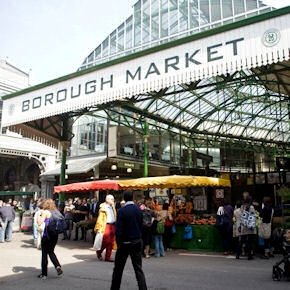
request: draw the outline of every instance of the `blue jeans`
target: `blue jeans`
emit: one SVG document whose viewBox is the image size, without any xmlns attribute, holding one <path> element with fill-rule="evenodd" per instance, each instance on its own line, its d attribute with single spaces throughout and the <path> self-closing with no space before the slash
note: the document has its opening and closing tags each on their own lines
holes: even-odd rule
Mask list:
<svg viewBox="0 0 290 290">
<path fill-rule="evenodd" d="M 162 235 L 156 235 L 154 236 L 155 250 L 155 256 L 157 257 L 164 256 L 165 254 L 164 252 L 163 237 Z"/>
<path fill-rule="evenodd" d="M 6 220 L 6 221 L 2 223 L 2 227 L 0 229 L 0 242 L 4 242 L 5 240 L 5 236 L 7 241 L 11 241 L 12 239 L 12 233 L 13 227 L 12 229 L 13 221 L 10 221 Z"/>
</svg>

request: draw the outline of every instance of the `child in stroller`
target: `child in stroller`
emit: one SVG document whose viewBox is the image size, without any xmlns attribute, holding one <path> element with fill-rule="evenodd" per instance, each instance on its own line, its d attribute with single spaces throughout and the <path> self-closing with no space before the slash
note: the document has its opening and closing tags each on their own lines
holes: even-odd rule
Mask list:
<svg viewBox="0 0 290 290">
<path fill-rule="evenodd" d="M 284 237 L 283 246 L 283 258 L 273 266 L 273 268 L 272 277 L 274 281 L 280 281 L 283 277 L 289 280 L 290 278 L 290 230 L 286 230 Z M 284 265 L 284 267 L 283 268 L 280 266 Z"/>
</svg>

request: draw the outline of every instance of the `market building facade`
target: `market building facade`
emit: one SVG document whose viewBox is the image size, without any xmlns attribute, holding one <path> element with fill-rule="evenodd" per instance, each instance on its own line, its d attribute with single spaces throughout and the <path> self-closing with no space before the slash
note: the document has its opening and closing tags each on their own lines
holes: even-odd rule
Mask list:
<svg viewBox="0 0 290 290">
<path fill-rule="evenodd" d="M 70 157 L 67 161 L 51 171 L 47 171 L 43 176 L 55 176 L 62 171 L 59 182 L 64 183 L 65 171 L 69 181 L 85 180 L 112 177 L 139 177 L 143 175 L 166 175 L 173 173 L 208 175 L 231 173 L 235 178 L 249 185 L 256 183 L 256 173 L 262 173 L 267 184 L 267 173 L 278 173 L 276 157 L 287 157 L 289 142 L 288 100 L 289 90 L 287 83 L 289 48 L 287 41 L 289 35 L 288 8 L 274 10 L 257 0 L 237 1 L 159 1 L 139 0 L 134 6 L 132 15 L 106 38 L 85 60 L 76 73 L 13 95 L 6 99 L 5 114 L 5 125 L 12 130 L 26 132 L 27 127 L 36 129 L 58 147 L 60 141 L 65 156 L 71 140 Z M 80 169 L 84 163 L 90 164 L 84 171 Z"/>
</svg>

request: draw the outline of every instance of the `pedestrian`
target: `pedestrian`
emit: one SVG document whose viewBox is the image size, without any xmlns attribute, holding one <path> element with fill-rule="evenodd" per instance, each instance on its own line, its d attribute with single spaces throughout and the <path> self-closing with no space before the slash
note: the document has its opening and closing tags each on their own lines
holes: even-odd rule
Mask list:
<svg viewBox="0 0 290 290">
<path fill-rule="evenodd" d="M 37 207 L 36 207 L 33 219 L 33 232 L 34 244 L 39 250 L 41 247 L 41 240 L 44 229 L 44 223 L 40 226 L 38 225 L 38 221 L 40 216 L 42 213 L 44 198 L 40 198 L 37 202 Z"/>
<path fill-rule="evenodd" d="M 44 280 L 47 279 L 48 269 L 48 255 L 57 272 L 57 276 L 61 276 L 63 273 L 61 266 L 57 257 L 54 252 L 54 250 L 58 240 L 58 233 L 56 229 L 56 220 L 62 217 L 61 213 L 58 211 L 54 202 L 52 199 L 46 199 L 43 203 L 43 209 L 39 217 L 37 222 L 40 228 L 44 222 L 44 230 L 41 241 L 42 256 L 41 263 L 41 274 L 37 277 Z"/>
<path fill-rule="evenodd" d="M 235 254 L 238 255 L 236 254 L 240 251 L 239 248 L 241 233 L 240 234 L 241 226 L 240 228 L 241 216 L 241 205 L 242 205 L 241 201 L 237 201 L 236 204 L 234 211 L 233 218 L 233 237 Z"/>
<path fill-rule="evenodd" d="M 274 212 L 273 208 L 271 204 L 271 198 L 267 197 L 264 197 L 263 201 L 263 205 L 261 211 L 260 216 L 262 220 L 261 224 L 259 226 L 259 238 L 263 239 L 264 243 L 263 252 L 264 252 L 261 256 L 262 259 L 268 259 L 273 256 L 273 251 L 271 245 L 271 239 L 272 227 L 271 229 L 272 220 Z"/>
<path fill-rule="evenodd" d="M 15 219 L 15 212 L 14 207 L 12 207 L 10 203 L 3 204 L 5 203 L 1 200 L 0 201 L 0 243 L 9 242 L 13 241 L 12 240 L 13 222 Z"/>
<path fill-rule="evenodd" d="M 138 290 L 147 290 L 147 287 L 144 273 L 142 269 L 142 213 L 138 206 L 134 204 L 133 199 L 133 193 L 128 191 L 124 193 L 125 206 L 119 209 L 117 218 L 116 229 L 116 235 L 117 249 L 112 279 L 111 290 L 119 290 L 120 288 L 123 272 L 128 257 L 130 255 L 133 266 L 138 284 Z"/>
<path fill-rule="evenodd" d="M 224 252 L 224 255 L 229 255 L 232 249 L 233 226 L 233 208 L 227 200 L 226 199 L 221 202 L 221 205 L 218 210 L 217 215 L 221 217 L 222 221 L 219 228 L 220 228 L 222 236 Z"/>
<path fill-rule="evenodd" d="M 254 251 L 254 247 L 255 239 L 257 234 L 256 227 L 256 212 L 254 207 L 252 204 L 252 199 L 250 195 L 246 194 L 244 194 L 243 203 L 241 207 L 241 214 L 239 224 L 240 237 L 238 250 L 236 256 L 237 259 L 239 259 L 241 253 L 242 245 L 245 244 L 246 246 L 246 252 L 248 257 L 248 261 L 253 259 Z"/>
<path fill-rule="evenodd" d="M 79 236 L 79 229 L 81 229 L 81 236 L 80 240 L 84 240 L 85 236 L 85 229 L 80 224 L 80 222 L 85 220 L 87 217 L 89 213 L 89 208 L 86 203 L 86 199 L 78 199 L 74 209 L 73 212 L 73 220 L 75 224 L 75 236 L 74 241 L 77 241 Z"/>
<path fill-rule="evenodd" d="M 140 208 L 142 212 L 143 219 L 142 226 L 142 231 L 143 251 L 143 256 L 146 258 L 150 258 L 150 247 L 152 240 L 152 225 L 154 218 L 154 214 L 153 210 L 152 210 L 144 204 L 142 204 L 141 203 Z M 149 201 L 145 204 L 149 205 Z"/>
<path fill-rule="evenodd" d="M 170 208 L 170 204 L 168 200 L 166 200 L 163 205 L 162 210 L 165 221 L 165 231 L 163 237 L 164 250 L 166 251 L 171 249 L 172 232 L 172 228 L 174 224 L 174 223 L 172 215 L 172 209 Z"/>
<path fill-rule="evenodd" d="M 160 212 L 157 212 L 156 217 L 153 222 L 152 229 L 154 242 L 155 248 L 155 256 L 156 258 L 160 257 L 164 257 L 165 255 L 163 240 L 163 236 L 165 232 L 165 222 L 164 218 Z"/>
<path fill-rule="evenodd" d="M 114 198 L 111 194 L 106 196 L 106 201 L 100 205 L 99 213 L 97 221 L 94 230 L 96 234 L 99 233 L 103 234 L 103 237 L 101 249 L 96 252 L 97 256 L 99 260 L 103 260 L 102 253 L 106 248 L 106 252 L 105 261 L 108 262 L 114 262 L 111 258 L 113 248 L 115 240 L 115 231 L 116 215 L 116 211 L 115 207 Z"/>
<path fill-rule="evenodd" d="M 65 231 L 64 230 L 64 235 L 63 239 L 65 240 L 69 240 L 71 239 L 71 235 L 73 227 L 73 212 L 75 208 L 74 204 L 73 206 L 73 201 L 70 197 L 65 203 L 64 211 L 64 215 L 67 227 Z"/>
</svg>

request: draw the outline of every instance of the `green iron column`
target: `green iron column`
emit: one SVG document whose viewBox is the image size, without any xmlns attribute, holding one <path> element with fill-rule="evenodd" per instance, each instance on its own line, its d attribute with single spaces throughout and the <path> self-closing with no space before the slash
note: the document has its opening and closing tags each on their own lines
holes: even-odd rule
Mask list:
<svg viewBox="0 0 290 290">
<path fill-rule="evenodd" d="M 144 177 L 148 177 L 148 168 L 149 152 L 148 148 L 149 126 L 146 118 L 144 121 L 144 136 L 143 134 L 144 146 Z"/>
<path fill-rule="evenodd" d="M 189 140 L 188 149 L 188 167 L 189 169 L 193 167 L 192 156 L 192 140 L 191 138 L 187 139 Z"/>
<path fill-rule="evenodd" d="M 69 148 L 68 132 L 69 128 L 68 127 L 68 119 L 67 117 L 63 120 L 62 137 L 62 141 L 60 142 L 61 146 L 62 153 L 61 160 L 61 164 L 60 181 L 60 185 L 65 185 L 66 183 L 66 165 L 68 146 Z M 59 202 L 60 206 L 61 204 L 63 205 L 65 201 L 65 197 L 64 193 L 60 193 L 59 196 Z"/>
</svg>

